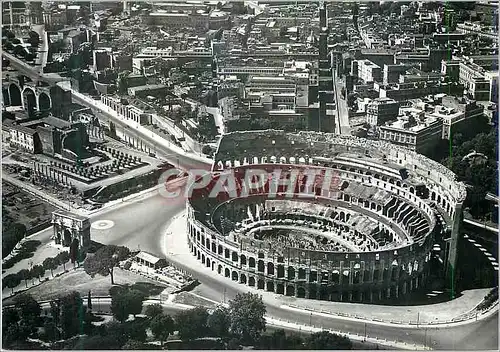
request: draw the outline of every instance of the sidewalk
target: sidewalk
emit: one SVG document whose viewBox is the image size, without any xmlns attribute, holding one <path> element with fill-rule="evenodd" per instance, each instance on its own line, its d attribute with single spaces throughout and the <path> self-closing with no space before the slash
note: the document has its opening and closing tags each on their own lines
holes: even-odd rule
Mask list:
<svg viewBox="0 0 500 352">
<path fill-rule="evenodd" d="M 238 284 L 206 268 L 192 256 L 187 245 L 185 212 L 173 219 L 166 232 L 163 246 L 163 250 L 166 257 L 184 264 L 206 276 L 210 276 L 225 285 L 239 291 L 253 291 L 262 295 L 266 303 L 291 311 L 297 310 L 310 312 L 314 314 L 327 315 L 349 320 L 353 319 L 370 321 L 371 323 L 396 324 L 416 325 L 418 320 L 419 325 L 449 323 L 454 319 L 471 311 L 481 302 L 490 289 L 481 289 L 465 291 L 462 296 L 448 302 L 427 305 L 411 306 L 392 306 L 369 304 L 334 302 L 304 299 L 284 296 Z"/>
</svg>

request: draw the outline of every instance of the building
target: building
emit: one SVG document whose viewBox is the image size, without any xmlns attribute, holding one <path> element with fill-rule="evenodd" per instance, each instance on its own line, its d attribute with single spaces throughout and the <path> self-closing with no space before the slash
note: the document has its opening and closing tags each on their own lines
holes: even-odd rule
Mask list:
<svg viewBox="0 0 500 352">
<path fill-rule="evenodd" d="M 112 68 L 113 66 L 112 55 L 111 48 L 102 48 L 97 50 L 93 50 L 93 67 L 94 71 L 102 71 L 106 69 L 107 68 Z"/>
<path fill-rule="evenodd" d="M 133 121 L 142 125 L 148 125 L 152 123 L 152 115 L 143 111 L 142 110 L 123 101 L 120 98 L 111 96 L 103 95 L 101 98 L 101 102 L 122 116 L 129 120 Z"/>
<path fill-rule="evenodd" d="M 10 145 L 14 147 L 19 148 L 30 153 L 38 153 L 42 151 L 42 147 L 36 130 L 22 126 L 18 125 L 10 125 Z"/>
<path fill-rule="evenodd" d="M 446 244 L 439 237 L 450 238 L 446 256 L 447 277 L 454 279 L 462 206 L 466 196 L 465 185 L 457 181 L 456 176 L 442 165 L 410 150 L 384 142 L 315 132 L 286 133 L 275 130 L 226 133 L 220 140 L 214 160 L 212 181 L 202 189 L 192 189 L 193 195 L 186 201 L 188 242 L 190 252 L 205 268 L 241 285 L 280 295 L 303 298 L 343 302 L 393 302 L 403 296 L 427 285 L 433 246 Z M 315 178 L 314 187 L 302 189 L 284 186 L 280 192 L 290 192 L 290 197 L 273 197 L 271 178 L 249 189 L 245 176 L 247 170 L 280 171 L 280 180 L 292 179 L 291 170 L 298 171 L 300 180 L 311 164 L 321 172 Z M 228 187 L 214 196 L 210 196 L 221 175 L 233 174 L 236 182 L 227 182 Z M 447 214 L 443 228 L 436 220 L 439 212 Z M 338 175 L 334 181 L 327 178 L 328 173 Z M 455 280 L 449 283 L 454 288 Z"/>
<path fill-rule="evenodd" d="M 157 96 L 157 97 L 161 96 L 165 96 L 169 88 L 165 85 L 161 84 L 152 85 L 154 84 L 147 84 L 149 85 L 144 85 L 132 87 L 129 87 L 127 90 L 129 96 L 138 97 L 144 98 L 148 96 Z"/>
<path fill-rule="evenodd" d="M 164 258 L 159 258 L 149 253 L 144 251 L 140 251 L 134 258 L 134 259 L 137 263 L 153 269 L 160 269 L 169 266 Z"/>
<path fill-rule="evenodd" d="M 202 10 L 199 10 L 189 13 L 167 12 L 161 11 L 152 12 L 142 16 L 143 23 L 150 25 L 160 25 L 172 28 L 180 28 L 191 27 L 203 30 L 208 30 L 210 21 L 209 15 Z M 219 24 L 219 18 L 215 17 L 214 20 L 214 25 Z"/>
<path fill-rule="evenodd" d="M 407 148 L 420 154 L 428 155 L 433 152 L 441 139 L 443 128 L 443 123 L 441 119 L 433 116 L 425 116 L 424 111 L 411 108 L 402 109 L 403 115 L 398 116 L 397 120 L 392 122 L 388 122 L 384 125 L 379 126 L 379 138 L 384 141 Z"/>
<path fill-rule="evenodd" d="M 42 153 L 53 157 L 56 156 L 72 160 L 76 160 L 83 154 L 89 142 L 88 134 L 84 125 L 78 122 L 72 123 L 51 116 L 43 118 L 12 123 L 10 127 L 10 142 L 12 146 L 18 147 L 32 153 Z"/>
<path fill-rule="evenodd" d="M 383 74 L 383 78 L 382 81 L 384 85 L 386 85 L 399 82 L 399 78 L 401 74 L 403 74 L 407 71 L 409 67 L 405 65 L 390 65 L 384 64 Z"/>
<path fill-rule="evenodd" d="M 484 114 L 484 107 L 478 104 L 474 101 L 464 97 L 459 98 L 451 96 L 446 96 L 442 98 L 442 104 L 435 106 L 434 112 L 429 115 L 435 117 L 436 117 L 442 120 L 443 124 L 442 139 L 448 140 L 453 134 L 465 131 L 476 123 L 477 119 Z"/>
<path fill-rule="evenodd" d="M 464 85 L 467 92 L 474 100 L 485 101 L 498 102 L 498 79 L 499 75 L 498 70 L 494 71 L 489 71 L 476 63 L 473 63 L 474 59 L 469 59 L 467 60 L 462 60 L 459 65 L 459 83 Z M 498 60 L 497 62 L 497 68 L 498 66 Z"/>
<path fill-rule="evenodd" d="M 453 82 L 459 82 L 460 62 L 459 60 L 443 60 L 441 66 L 441 75 L 447 80 Z"/>
<path fill-rule="evenodd" d="M 450 90 L 454 88 L 451 84 L 438 83 L 426 82 L 411 82 L 407 83 L 399 83 L 391 85 L 383 86 L 379 86 L 379 97 L 385 97 L 393 99 L 397 101 L 402 101 L 419 98 L 429 95 L 433 94 L 444 93 L 450 93 Z"/>
<path fill-rule="evenodd" d="M 382 72 L 380 66 L 379 66 L 368 60 L 357 60 L 357 74 L 358 78 L 362 80 L 366 83 L 371 82 L 382 82 Z"/>
<path fill-rule="evenodd" d="M 399 110 L 400 104 L 394 100 L 389 98 L 376 98 L 367 105 L 366 107 L 367 123 L 374 126 L 381 125 L 390 120 L 396 119 L 399 114 Z"/>
</svg>

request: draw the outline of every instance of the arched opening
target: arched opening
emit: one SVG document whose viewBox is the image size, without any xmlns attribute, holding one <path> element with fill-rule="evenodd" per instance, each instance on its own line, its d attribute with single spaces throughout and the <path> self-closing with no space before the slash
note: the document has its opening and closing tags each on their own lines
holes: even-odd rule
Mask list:
<svg viewBox="0 0 500 352">
<path fill-rule="evenodd" d="M 206 238 L 206 248 L 209 249 L 210 249 L 210 239 L 208 238 Z"/>
<path fill-rule="evenodd" d="M 230 271 L 227 267 L 225 270 L 225 277 L 230 277 Z"/>
<path fill-rule="evenodd" d="M 251 257 L 249 259 L 249 267 L 254 268 L 255 268 L 255 258 Z"/>
<path fill-rule="evenodd" d="M 229 249 L 226 248 L 224 251 L 224 254 L 225 258 L 229 258 L 230 257 L 230 253 Z"/>
<path fill-rule="evenodd" d="M 267 267 L 267 274 L 270 275 L 274 275 L 274 264 L 272 262 L 268 262 Z"/>
<path fill-rule="evenodd" d="M 213 242 L 211 245 L 211 250 L 215 255 L 216 252 L 216 248 L 217 250 L 216 246 L 215 242 L 214 244 Z"/>
<path fill-rule="evenodd" d="M 51 107 L 51 101 L 49 96 L 45 93 L 41 93 L 39 97 L 39 111 L 49 111 Z"/>
<path fill-rule="evenodd" d="M 206 265 L 207 267 L 211 267 L 211 262 L 209 258 L 206 258 Z"/>
<path fill-rule="evenodd" d="M 306 294 L 305 288 L 301 287 L 300 286 L 297 290 L 297 297 L 300 298 L 305 298 L 305 294 Z"/>
<path fill-rule="evenodd" d="M 205 256 L 203 253 L 201 257 L 203 259 L 201 260 L 204 265 L 205 263 Z"/>
<path fill-rule="evenodd" d="M 263 260 L 259 260 L 258 263 L 258 269 L 257 267 L 258 272 L 262 272 L 263 274 L 264 270 L 264 262 Z"/>
<path fill-rule="evenodd" d="M 11 84 L 9 87 L 10 103 L 11 106 L 21 106 L 22 104 L 22 99 L 21 92 L 18 86 L 14 84 Z"/>
<path fill-rule="evenodd" d="M 254 277 L 250 277 L 249 280 L 249 286 L 254 287 L 255 287 L 255 279 Z"/>
<path fill-rule="evenodd" d="M 247 279 L 245 274 L 241 274 L 240 277 L 240 283 L 245 284 L 247 283 Z"/>
<path fill-rule="evenodd" d="M 236 252 L 232 252 L 232 261 L 237 262 L 238 260 L 238 253 Z"/>
<path fill-rule="evenodd" d="M 218 265 L 218 274 L 221 274 L 222 273 L 222 269 L 223 269 L 222 265 Z"/>
<path fill-rule="evenodd" d="M 260 279 L 259 279 L 257 284 L 257 288 L 260 289 L 264 289 L 264 284 L 265 286 L 264 280 Z"/>
<path fill-rule="evenodd" d="M 270 292 L 274 292 L 274 283 L 272 281 L 268 281 L 267 284 L 267 291 Z"/>
<path fill-rule="evenodd" d="M 240 257 L 240 261 L 241 265 L 246 265 L 247 262 L 246 257 L 246 256 L 242 254 Z"/>
<path fill-rule="evenodd" d="M 299 281 L 301 279 L 305 279 L 306 275 L 306 270 L 303 268 L 299 268 L 298 273 L 298 277 Z"/>
<path fill-rule="evenodd" d="M 282 283 L 278 283 L 276 287 L 276 293 L 279 294 L 284 294 L 284 285 Z"/>
<path fill-rule="evenodd" d="M 27 115 L 31 117 L 36 110 L 36 99 L 35 92 L 30 88 L 26 88 L 23 92 L 24 109 L 29 114 Z"/>
<path fill-rule="evenodd" d="M 285 276 L 285 272 L 284 267 L 281 263 L 279 266 L 278 264 L 277 271 L 277 277 L 279 278 L 283 278 Z"/>
<path fill-rule="evenodd" d="M 292 266 L 288 267 L 288 279 L 291 280 L 295 279 L 295 271 L 294 267 L 290 267 Z"/>
<path fill-rule="evenodd" d="M 238 273 L 235 271 L 233 271 L 232 274 L 232 280 L 234 281 L 238 281 Z"/>
<path fill-rule="evenodd" d="M 223 249 L 222 245 L 218 245 L 218 254 L 221 255 L 222 255 L 223 251 Z"/>
<path fill-rule="evenodd" d="M 70 246 L 71 242 L 71 238 L 72 238 L 71 232 L 67 229 L 65 229 L 63 235 L 63 240 L 62 245 L 65 246 Z"/>
<path fill-rule="evenodd" d="M 287 288 L 286 295 L 289 296 L 295 296 L 295 287 L 292 285 L 291 285 L 287 286 Z"/>
<path fill-rule="evenodd" d="M 309 297 L 307 298 L 312 299 L 316 299 L 317 297 L 316 287 L 315 285 L 311 285 L 309 289 Z"/>
</svg>

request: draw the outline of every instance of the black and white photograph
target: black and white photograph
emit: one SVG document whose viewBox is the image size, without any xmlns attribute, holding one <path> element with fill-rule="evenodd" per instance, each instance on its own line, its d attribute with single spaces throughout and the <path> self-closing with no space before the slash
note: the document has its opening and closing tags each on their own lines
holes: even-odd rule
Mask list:
<svg viewBox="0 0 500 352">
<path fill-rule="evenodd" d="M 2 350 L 321 350 L 494 351 L 499 349 L 498 289 L 499 269 L 498 117 L 499 1 L 305 1 L 281 0 L 2 1 L 1 191 L 2 203 Z"/>
</svg>

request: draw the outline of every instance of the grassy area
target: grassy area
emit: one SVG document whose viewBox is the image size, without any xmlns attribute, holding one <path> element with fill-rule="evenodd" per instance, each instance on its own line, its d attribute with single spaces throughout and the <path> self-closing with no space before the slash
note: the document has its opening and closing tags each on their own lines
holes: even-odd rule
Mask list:
<svg viewBox="0 0 500 352">
<path fill-rule="evenodd" d="M 50 280 L 38 286 L 26 291 L 26 293 L 31 294 L 35 300 L 50 300 L 69 293 L 73 291 L 79 292 L 83 296 L 87 296 L 89 289 L 93 296 L 109 296 L 109 290 L 112 286 L 111 281 L 109 276 L 105 277 L 98 275 L 92 278 L 84 272 L 83 268 L 80 267 L 65 274 Z M 159 286 L 157 282 L 148 279 L 129 271 L 125 271 L 119 268 L 115 268 L 114 273 L 114 280 L 116 285 L 129 285 L 135 288 L 141 289 L 149 295 L 157 292 L 161 292 L 165 287 Z M 2 303 L 8 304 L 11 298 Z"/>
<path fill-rule="evenodd" d="M 188 292 L 181 292 L 180 294 L 176 295 L 176 296 L 172 302 L 177 303 L 195 306 L 201 306 L 209 308 L 214 308 L 217 304 L 211 301 L 202 298 L 192 294 Z"/>
</svg>

